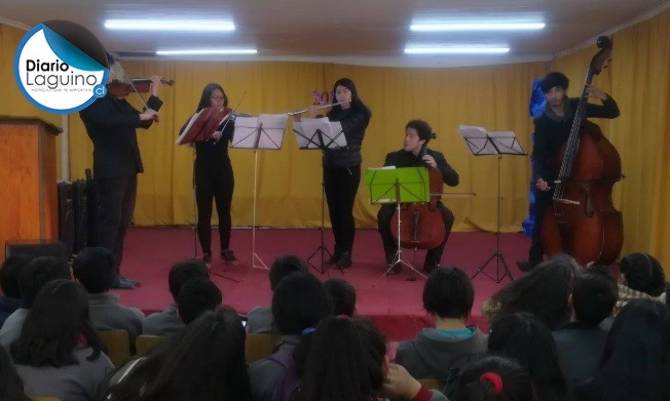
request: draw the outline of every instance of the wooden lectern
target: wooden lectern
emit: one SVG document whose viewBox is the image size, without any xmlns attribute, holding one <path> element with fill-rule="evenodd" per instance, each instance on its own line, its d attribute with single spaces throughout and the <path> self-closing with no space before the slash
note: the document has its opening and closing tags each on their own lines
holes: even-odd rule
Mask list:
<svg viewBox="0 0 670 401">
<path fill-rule="evenodd" d="M 56 136 L 62 131 L 59 127 L 35 117 L 22 117 L 0 116 L 0 261 L 4 259 L 6 242 L 45 240 L 50 241 L 56 240 L 58 236 L 57 166 L 56 161 Z"/>
</svg>

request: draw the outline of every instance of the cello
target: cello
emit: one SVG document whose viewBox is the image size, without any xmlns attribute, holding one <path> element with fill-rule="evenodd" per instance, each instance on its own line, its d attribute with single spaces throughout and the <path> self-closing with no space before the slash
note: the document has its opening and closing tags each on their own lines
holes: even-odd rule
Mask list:
<svg viewBox="0 0 670 401">
<path fill-rule="evenodd" d="M 443 178 L 441 172 L 436 168 L 426 166 L 429 174 L 430 201 L 426 203 L 408 203 L 400 205 L 400 212 L 397 209 L 390 221 L 391 233 L 397 241 L 400 234 L 400 246 L 404 248 L 415 249 L 433 249 L 440 245 L 445 239 L 447 234 L 441 213 L 438 207 L 442 194 L 443 182 Z M 419 155 L 421 159 L 427 154 L 426 144 L 424 144 Z M 393 224 L 399 220 L 402 222 L 399 233 L 398 224 Z"/>
<path fill-rule="evenodd" d="M 587 74 L 584 87 L 576 110 L 568 139 L 561 149 L 554 163 L 554 167 L 560 167 L 555 184 L 552 206 L 544 212 L 540 236 L 544 252 L 550 256 L 565 252 L 571 255 L 582 265 L 592 263 L 609 265 L 614 262 L 620 253 L 623 241 L 623 222 L 621 212 L 615 209 L 612 202 L 612 187 L 622 178 L 620 157 L 615 147 L 603 134 L 597 125 L 587 120 L 585 115 L 588 95 L 587 90 L 595 75 L 599 74 L 611 58 L 612 42 L 609 37 L 602 36 L 597 39 L 598 52 L 591 61 Z"/>
</svg>

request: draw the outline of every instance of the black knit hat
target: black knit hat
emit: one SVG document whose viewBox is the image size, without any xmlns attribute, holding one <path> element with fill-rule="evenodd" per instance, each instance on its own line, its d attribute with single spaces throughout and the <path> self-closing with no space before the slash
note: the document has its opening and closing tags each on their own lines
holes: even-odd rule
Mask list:
<svg viewBox="0 0 670 401">
<path fill-rule="evenodd" d="M 569 80 L 566 75 L 560 72 L 549 72 L 543 80 L 541 86 L 543 93 L 547 93 L 554 87 L 560 87 L 567 91 L 569 84 Z"/>
</svg>

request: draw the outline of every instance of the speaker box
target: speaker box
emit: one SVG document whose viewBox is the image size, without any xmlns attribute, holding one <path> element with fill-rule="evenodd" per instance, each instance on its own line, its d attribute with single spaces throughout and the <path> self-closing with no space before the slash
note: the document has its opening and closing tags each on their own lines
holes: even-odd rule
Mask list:
<svg viewBox="0 0 670 401">
<path fill-rule="evenodd" d="M 5 245 L 5 257 L 7 258 L 11 256 L 22 255 L 26 255 L 35 257 L 42 256 L 53 256 L 65 258 L 69 258 L 70 255 L 65 244 L 59 241 L 20 241 L 12 242 L 8 241 Z"/>
</svg>

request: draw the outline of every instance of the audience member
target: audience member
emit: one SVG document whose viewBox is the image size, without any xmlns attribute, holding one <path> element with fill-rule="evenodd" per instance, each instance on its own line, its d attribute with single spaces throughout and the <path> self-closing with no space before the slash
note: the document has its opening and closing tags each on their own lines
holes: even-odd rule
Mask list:
<svg viewBox="0 0 670 401">
<path fill-rule="evenodd" d="M 26 255 L 16 255 L 8 258 L 4 261 L 0 270 L 0 288 L 2 291 L 0 298 L 0 328 L 8 316 L 21 307 L 21 297 L 18 279 L 20 270 L 33 258 Z"/>
<path fill-rule="evenodd" d="M 182 287 L 177 297 L 177 304 L 179 315 L 185 324 L 188 325 L 206 311 L 213 311 L 222 304 L 222 293 L 215 284 L 208 279 L 204 278 L 198 278 L 187 281 Z"/>
<path fill-rule="evenodd" d="M 345 315 L 351 317 L 354 315 L 356 306 L 356 290 L 350 283 L 343 279 L 337 278 L 332 278 L 324 281 L 324 286 L 330 297 L 333 307 L 333 315 L 337 316 L 340 315 Z"/>
</svg>

